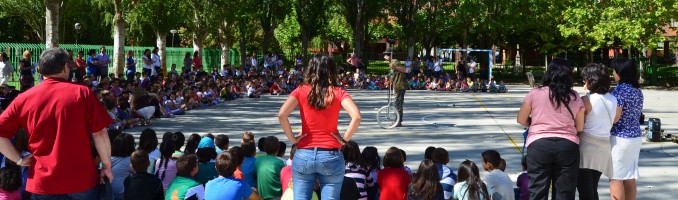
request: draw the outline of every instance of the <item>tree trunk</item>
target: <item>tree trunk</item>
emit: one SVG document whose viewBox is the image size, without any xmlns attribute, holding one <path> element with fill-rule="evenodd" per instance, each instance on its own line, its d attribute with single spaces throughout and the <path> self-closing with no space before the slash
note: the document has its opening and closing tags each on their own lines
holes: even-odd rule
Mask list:
<svg viewBox="0 0 678 200">
<path fill-rule="evenodd" d="M 408 57 L 409 57 L 413 60 L 414 60 L 414 56 L 415 40 L 414 36 L 409 36 L 407 39 L 407 53 Z"/>
<path fill-rule="evenodd" d="M 230 64 L 229 61 L 229 55 L 230 45 L 225 42 L 221 42 L 220 44 L 221 54 L 220 56 L 221 60 L 221 65 L 222 67 L 228 64 Z"/>
<path fill-rule="evenodd" d="M 309 58 L 308 57 L 308 46 L 310 41 L 310 37 L 308 31 L 306 30 L 302 30 L 301 34 L 302 44 L 302 54 L 303 58 Z M 308 59 L 304 59 L 306 60 Z"/>
<path fill-rule="evenodd" d="M 113 20 L 114 28 L 114 47 L 113 51 L 114 59 L 113 65 L 115 77 L 119 78 L 124 77 L 125 62 L 124 61 L 125 55 L 125 51 L 124 47 L 125 43 L 125 35 L 126 23 L 123 17 L 123 13 L 116 13 L 114 17 L 114 22 Z"/>
<path fill-rule="evenodd" d="M 270 44 L 271 40 L 273 37 L 273 28 L 269 28 L 268 30 L 264 29 L 262 48 L 262 49 L 264 53 L 268 51 Z"/>
<path fill-rule="evenodd" d="M 240 55 L 241 65 L 245 63 L 246 61 L 247 56 L 246 51 L 245 37 L 241 32 L 241 35 L 239 41 Z"/>
<path fill-rule="evenodd" d="M 158 53 L 160 57 L 161 70 L 162 71 L 157 73 L 160 74 L 162 73 L 163 76 L 166 76 L 166 57 L 167 59 L 166 50 L 166 37 L 167 33 L 163 32 L 156 32 L 157 41 L 157 46 L 159 49 Z"/>
<path fill-rule="evenodd" d="M 45 37 L 46 44 L 46 48 L 51 48 L 59 46 L 59 18 L 60 8 L 62 0 L 48 0 L 45 2 L 46 10 L 46 14 L 45 18 L 46 18 L 45 24 L 46 38 Z"/>
<path fill-rule="evenodd" d="M 203 45 L 205 38 L 205 34 L 201 33 L 193 33 L 193 48 L 194 52 L 198 51 L 202 58 Z"/>
<path fill-rule="evenodd" d="M 356 26 L 355 26 L 353 31 L 354 47 L 354 52 L 353 52 L 358 58 L 362 58 L 363 56 L 363 26 L 361 23 L 357 22 L 356 21 Z"/>
</svg>

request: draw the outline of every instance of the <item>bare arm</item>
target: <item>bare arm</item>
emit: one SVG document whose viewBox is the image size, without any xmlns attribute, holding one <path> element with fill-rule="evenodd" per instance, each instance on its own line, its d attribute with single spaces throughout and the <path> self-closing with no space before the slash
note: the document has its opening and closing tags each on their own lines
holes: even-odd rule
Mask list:
<svg viewBox="0 0 678 200">
<path fill-rule="evenodd" d="M 93 140 L 97 151 L 102 163 L 101 176 L 101 181 L 103 182 L 104 177 L 107 177 L 109 181 L 112 181 L 113 179 L 111 160 L 111 145 L 109 139 L 108 132 L 106 128 L 105 128 L 97 132 L 93 133 Z"/>
<path fill-rule="evenodd" d="M 303 135 L 296 137 L 295 136 L 292 130 L 291 125 L 289 121 L 289 116 L 294 110 L 298 105 L 298 100 L 293 96 L 289 96 L 288 98 L 282 106 L 279 111 L 278 116 L 280 124 L 283 130 L 285 135 L 292 144 L 296 144 L 300 138 L 304 136 Z"/>
<path fill-rule="evenodd" d="M 585 118 L 585 111 L 583 110 L 579 112 L 578 112 L 575 117 L 575 125 L 577 133 L 582 132 L 584 128 Z"/>
<path fill-rule="evenodd" d="M 16 163 L 21 157 L 19 152 L 15 149 L 13 144 L 12 143 L 8 138 L 0 137 L 0 153 L 1 153 L 8 159 L 13 163 Z M 24 157 L 22 161 L 21 166 L 29 166 L 32 155 L 31 155 Z"/>
<path fill-rule="evenodd" d="M 531 113 L 531 106 L 526 103 L 523 103 L 518 113 L 517 120 L 518 123 L 524 126 L 529 127 L 530 125 L 529 117 Z"/>
<path fill-rule="evenodd" d="M 592 109 L 592 106 L 590 100 L 588 96 L 584 96 L 582 97 L 581 97 L 585 107 L 585 115 L 591 114 L 590 113 Z"/>
<path fill-rule="evenodd" d="M 351 121 L 343 137 L 344 140 L 349 141 L 352 137 L 356 131 L 361 122 L 362 117 L 360 112 L 357 106 L 352 99 L 348 98 L 342 101 L 341 104 L 344 109 L 349 115 L 351 117 Z"/>
</svg>

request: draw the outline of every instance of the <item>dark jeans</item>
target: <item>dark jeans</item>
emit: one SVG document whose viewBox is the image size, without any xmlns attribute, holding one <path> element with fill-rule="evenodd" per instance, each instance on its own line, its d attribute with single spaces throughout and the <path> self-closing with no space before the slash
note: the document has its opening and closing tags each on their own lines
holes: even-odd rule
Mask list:
<svg viewBox="0 0 678 200">
<path fill-rule="evenodd" d="M 579 146 L 575 143 L 566 139 L 554 137 L 552 138 L 545 138 L 539 139 L 533 142 L 528 146 L 527 163 L 528 168 L 530 200 L 548 200 L 549 187 L 553 181 L 554 185 L 554 192 L 557 200 L 575 200 L 575 191 L 577 184 L 577 178 L 579 175 L 579 156 L 580 158 Z"/>
<path fill-rule="evenodd" d="M 597 191 L 600 178 L 602 173 L 596 170 L 583 168 L 579 170 L 579 175 L 578 179 L 577 190 L 579 194 L 579 200 L 598 200 L 599 196 Z"/>
<path fill-rule="evenodd" d="M 33 194 L 32 196 L 32 200 L 89 200 L 100 199 L 100 194 L 99 187 L 94 187 L 94 188 L 81 192 L 77 193 L 67 194 L 47 195 L 39 194 Z"/>
<path fill-rule="evenodd" d="M 395 90 L 396 95 L 395 97 L 395 101 L 394 105 L 396 109 L 397 109 L 400 116 L 400 120 L 399 120 L 398 124 L 401 124 L 402 121 L 404 116 L 403 115 L 403 110 L 404 98 L 406 91 L 405 89 L 401 90 Z"/>
</svg>

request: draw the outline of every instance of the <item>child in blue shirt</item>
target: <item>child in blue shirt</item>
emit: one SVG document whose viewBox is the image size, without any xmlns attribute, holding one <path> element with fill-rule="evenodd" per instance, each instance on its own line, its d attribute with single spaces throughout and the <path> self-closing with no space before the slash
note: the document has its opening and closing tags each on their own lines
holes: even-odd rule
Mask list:
<svg viewBox="0 0 678 200">
<path fill-rule="evenodd" d="M 216 169 L 219 175 L 219 177 L 206 183 L 205 192 L 205 200 L 231 200 L 254 199 L 259 199 L 258 195 L 253 191 L 249 184 L 242 180 L 235 179 L 233 175 L 238 165 L 238 158 L 231 152 L 225 151 L 218 155 L 216 162 Z"/>
</svg>

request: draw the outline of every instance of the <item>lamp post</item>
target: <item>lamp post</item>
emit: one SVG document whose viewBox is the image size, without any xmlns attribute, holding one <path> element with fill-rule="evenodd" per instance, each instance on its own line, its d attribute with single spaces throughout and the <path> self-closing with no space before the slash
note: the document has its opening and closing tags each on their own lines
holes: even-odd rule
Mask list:
<svg viewBox="0 0 678 200">
<path fill-rule="evenodd" d="M 80 23 L 75 23 L 74 27 L 76 30 L 76 45 L 78 44 L 79 30 L 80 32 L 81 27 Z"/>
<path fill-rule="evenodd" d="M 174 47 L 174 40 L 175 38 L 174 37 L 177 32 L 177 30 L 173 29 L 169 31 L 171 32 L 169 33 L 172 33 L 172 47 Z"/>
</svg>

